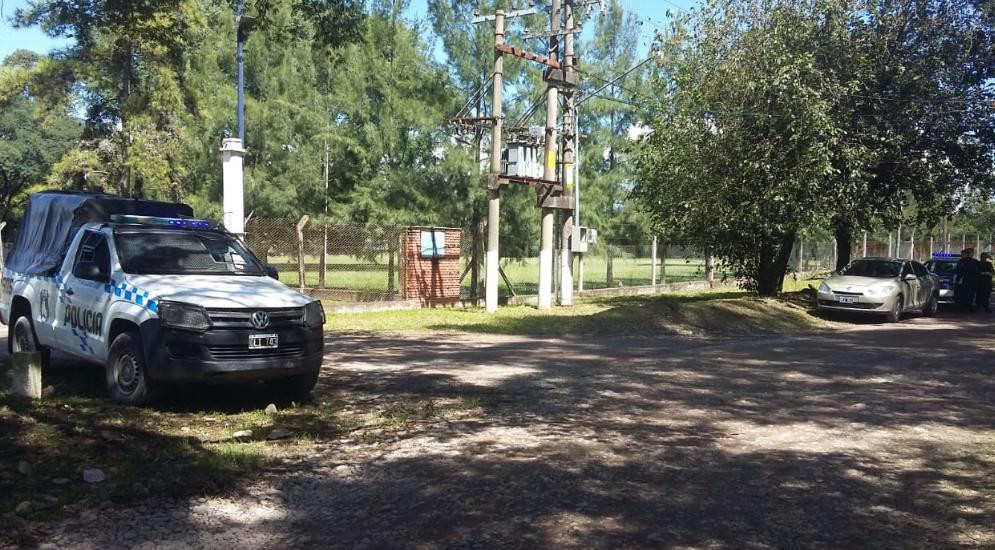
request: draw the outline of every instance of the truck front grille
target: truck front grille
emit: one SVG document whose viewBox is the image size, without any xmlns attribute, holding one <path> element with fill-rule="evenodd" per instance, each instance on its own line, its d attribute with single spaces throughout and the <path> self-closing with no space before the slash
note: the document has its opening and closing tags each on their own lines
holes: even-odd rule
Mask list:
<svg viewBox="0 0 995 550">
<path fill-rule="evenodd" d="M 251 320 L 253 314 L 260 311 L 267 313 L 269 317 L 269 323 L 265 330 L 299 326 L 303 325 L 304 308 L 263 308 L 241 309 L 216 309 L 208 308 L 207 312 L 214 328 L 246 329 L 257 330 L 253 326 Z"/>
</svg>

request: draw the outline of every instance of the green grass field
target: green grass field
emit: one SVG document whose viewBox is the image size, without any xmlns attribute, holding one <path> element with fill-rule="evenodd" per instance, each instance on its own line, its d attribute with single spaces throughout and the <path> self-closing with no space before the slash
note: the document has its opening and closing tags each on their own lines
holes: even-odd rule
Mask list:
<svg viewBox="0 0 995 550">
<path fill-rule="evenodd" d="M 790 294 L 781 299 L 764 299 L 745 291 L 727 288 L 640 296 L 577 300 L 574 306 L 553 308 L 541 311 L 532 306 L 504 306 L 492 315 L 481 308 L 454 309 L 432 308 L 398 311 L 334 314 L 329 315 L 325 330 L 345 332 L 411 333 L 468 332 L 472 333 L 550 336 L 598 334 L 729 333 L 802 332 L 818 329 L 826 325 L 822 320 L 808 313 L 808 302 L 805 298 Z M 789 281 L 785 283 L 785 292 L 789 293 L 806 288 L 815 281 Z"/>
<path fill-rule="evenodd" d="M 393 285 L 390 284 L 389 258 L 384 254 L 371 259 L 358 259 L 352 256 L 329 256 L 324 288 L 356 291 L 389 293 L 397 288 L 398 266 L 393 268 Z M 638 286 L 651 284 L 652 261 L 648 258 L 616 257 L 613 261 L 613 286 Z M 513 286 L 516 294 L 527 295 L 538 293 L 538 258 L 508 259 L 501 265 Z M 665 261 L 659 260 L 659 282 L 680 282 L 704 279 L 704 260 L 671 258 Z M 607 259 L 602 256 L 588 256 L 584 263 L 584 289 L 605 288 L 609 286 L 607 274 Z M 294 288 L 300 284 L 297 261 L 287 257 L 270 257 L 269 262 L 280 270 L 280 281 Z M 316 288 L 319 283 L 319 258 L 308 255 L 305 259 L 305 287 Z M 470 293 L 470 275 L 463 279 L 463 295 L 467 297 Z M 503 295 L 509 295 L 507 287 L 502 280 L 499 291 Z M 574 275 L 576 281 L 579 261 L 574 259 Z M 464 270 L 468 260 L 464 259 L 461 266 Z M 717 272 L 716 277 L 721 278 L 722 274 Z"/>
</svg>

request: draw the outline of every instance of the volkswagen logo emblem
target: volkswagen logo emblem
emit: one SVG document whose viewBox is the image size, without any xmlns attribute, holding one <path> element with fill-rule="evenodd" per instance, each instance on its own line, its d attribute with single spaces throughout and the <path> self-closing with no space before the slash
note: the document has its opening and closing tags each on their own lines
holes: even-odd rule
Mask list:
<svg viewBox="0 0 995 550">
<path fill-rule="evenodd" d="M 265 329 L 269 324 L 269 317 L 267 313 L 263 311 L 256 311 L 251 317 L 251 323 L 255 329 Z"/>
</svg>

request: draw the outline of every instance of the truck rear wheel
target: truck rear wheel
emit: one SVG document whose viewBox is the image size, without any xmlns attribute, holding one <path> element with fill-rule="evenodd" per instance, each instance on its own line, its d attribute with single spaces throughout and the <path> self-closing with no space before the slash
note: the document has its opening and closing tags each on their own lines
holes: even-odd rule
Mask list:
<svg viewBox="0 0 995 550">
<path fill-rule="evenodd" d="M 116 337 L 111 345 L 106 366 L 106 381 L 109 393 L 113 401 L 123 404 L 132 405 L 142 405 L 154 401 L 158 396 L 158 392 L 153 391 L 154 386 L 148 377 L 144 352 L 140 336 L 136 331 L 122 333 Z"/>
<path fill-rule="evenodd" d="M 320 370 L 313 370 L 315 371 L 290 377 L 266 381 L 266 388 L 275 400 L 283 402 L 300 402 L 307 399 L 317 382 Z"/>
</svg>

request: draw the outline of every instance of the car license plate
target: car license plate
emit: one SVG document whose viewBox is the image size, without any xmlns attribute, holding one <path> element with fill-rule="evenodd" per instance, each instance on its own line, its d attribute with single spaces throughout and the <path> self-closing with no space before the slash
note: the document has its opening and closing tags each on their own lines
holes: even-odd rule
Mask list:
<svg viewBox="0 0 995 550">
<path fill-rule="evenodd" d="M 858 302 L 858 298 L 855 296 L 837 296 L 839 303 L 846 304 L 854 304 Z"/>
<path fill-rule="evenodd" d="M 248 347 L 250 350 L 267 349 L 274 349 L 278 347 L 278 341 L 279 343 L 278 335 L 274 334 L 255 334 L 249 336 L 249 342 Z"/>
</svg>

